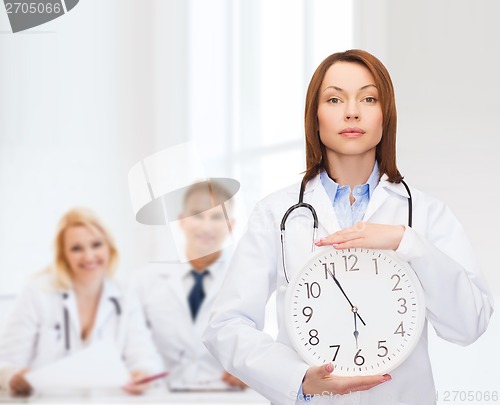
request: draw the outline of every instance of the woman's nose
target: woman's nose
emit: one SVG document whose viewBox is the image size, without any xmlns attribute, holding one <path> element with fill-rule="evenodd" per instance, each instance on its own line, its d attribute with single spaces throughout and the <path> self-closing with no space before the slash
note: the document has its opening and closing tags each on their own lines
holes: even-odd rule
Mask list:
<svg viewBox="0 0 500 405">
<path fill-rule="evenodd" d="M 347 104 L 346 102 L 345 119 L 349 120 L 353 119 L 358 120 L 360 115 L 359 112 L 358 106 L 356 102 L 348 102 Z"/>
<path fill-rule="evenodd" d="M 94 253 L 92 249 L 85 249 L 83 253 L 84 253 L 84 259 L 88 261 L 92 260 L 94 257 Z"/>
</svg>

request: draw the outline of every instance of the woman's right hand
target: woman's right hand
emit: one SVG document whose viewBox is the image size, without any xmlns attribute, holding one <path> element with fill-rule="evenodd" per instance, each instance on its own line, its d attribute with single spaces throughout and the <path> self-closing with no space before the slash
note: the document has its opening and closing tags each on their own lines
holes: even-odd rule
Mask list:
<svg viewBox="0 0 500 405">
<path fill-rule="evenodd" d="M 25 378 L 25 374 L 30 370 L 25 368 L 13 375 L 10 381 L 10 388 L 14 395 L 22 395 L 26 396 L 31 394 L 32 390 L 31 386 Z"/>
<path fill-rule="evenodd" d="M 147 373 L 140 371 L 136 370 L 136 371 L 130 371 L 131 379 L 128 384 L 127 384 L 122 388 L 128 393 L 134 395 L 138 395 L 142 394 L 150 387 L 150 383 L 137 383 L 141 380 L 147 377 Z"/>
<path fill-rule="evenodd" d="M 242 389 L 248 388 L 246 387 L 248 386 L 236 377 L 226 371 L 224 371 L 222 375 L 222 381 L 224 382 L 231 387 L 236 387 Z"/>
<path fill-rule="evenodd" d="M 351 392 L 361 391 L 370 389 L 380 384 L 392 380 L 389 374 L 369 376 L 341 377 L 337 376 L 331 374 L 333 370 L 333 365 L 329 363 L 321 366 L 311 367 L 306 372 L 302 385 L 302 390 L 304 395 L 334 395 L 338 394 L 342 395 Z"/>
</svg>

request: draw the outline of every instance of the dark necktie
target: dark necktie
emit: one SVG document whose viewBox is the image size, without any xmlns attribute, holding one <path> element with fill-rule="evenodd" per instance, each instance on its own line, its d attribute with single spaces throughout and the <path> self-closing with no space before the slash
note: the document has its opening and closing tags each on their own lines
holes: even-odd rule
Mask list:
<svg viewBox="0 0 500 405">
<path fill-rule="evenodd" d="M 207 269 L 201 272 L 195 270 L 191 270 L 191 274 L 193 275 L 194 279 L 194 284 L 189 294 L 188 299 L 191 311 L 192 319 L 195 320 L 198 313 L 200 307 L 205 297 L 205 293 L 203 287 L 203 278 L 209 273 Z"/>
</svg>

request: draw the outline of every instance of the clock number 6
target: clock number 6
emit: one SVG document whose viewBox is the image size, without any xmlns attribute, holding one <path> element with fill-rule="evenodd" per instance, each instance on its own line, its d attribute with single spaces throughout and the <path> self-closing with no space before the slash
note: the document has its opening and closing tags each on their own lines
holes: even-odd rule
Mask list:
<svg viewBox="0 0 500 405">
<path fill-rule="evenodd" d="M 354 363 L 358 366 L 362 366 L 365 362 L 365 358 L 358 353 L 360 353 L 362 349 L 359 349 L 356 353 L 354 357 Z"/>
</svg>

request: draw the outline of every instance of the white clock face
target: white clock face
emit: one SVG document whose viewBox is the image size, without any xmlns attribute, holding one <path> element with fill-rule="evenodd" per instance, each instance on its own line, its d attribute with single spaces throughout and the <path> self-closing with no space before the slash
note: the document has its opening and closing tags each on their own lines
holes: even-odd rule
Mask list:
<svg viewBox="0 0 500 405">
<path fill-rule="evenodd" d="M 285 299 L 285 317 L 288 333 L 295 348 L 305 361 L 312 365 L 318 365 L 329 362 L 334 363 L 334 374 L 344 376 L 382 374 L 389 372 L 402 363 L 416 346 L 423 328 L 425 317 L 425 306 L 423 293 L 419 280 L 409 265 L 396 258 L 391 251 L 359 249 L 324 250 L 314 255 L 294 278 L 288 287 Z"/>
</svg>

